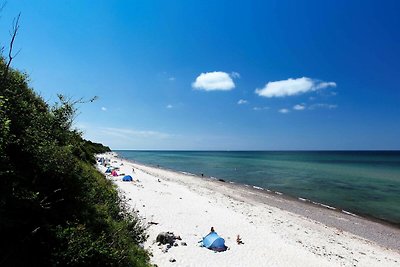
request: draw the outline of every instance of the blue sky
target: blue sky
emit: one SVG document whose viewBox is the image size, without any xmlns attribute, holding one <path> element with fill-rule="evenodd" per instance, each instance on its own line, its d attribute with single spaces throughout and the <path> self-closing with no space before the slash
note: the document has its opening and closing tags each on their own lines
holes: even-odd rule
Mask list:
<svg viewBox="0 0 400 267">
<path fill-rule="evenodd" d="M 75 125 L 84 132 L 85 137 L 108 145 L 114 149 L 187 149 L 222 150 L 375 149 L 400 149 L 400 15 L 400 1 L 160 1 L 30 1 L 14 0 L 7 3 L 0 20 L 0 31 L 2 43 L 7 46 L 8 31 L 13 18 L 21 11 L 21 27 L 15 46 L 22 50 L 12 65 L 30 74 L 32 87 L 47 101 L 53 103 L 58 92 L 74 98 L 98 96 L 97 102 L 80 105 Z"/>
</svg>

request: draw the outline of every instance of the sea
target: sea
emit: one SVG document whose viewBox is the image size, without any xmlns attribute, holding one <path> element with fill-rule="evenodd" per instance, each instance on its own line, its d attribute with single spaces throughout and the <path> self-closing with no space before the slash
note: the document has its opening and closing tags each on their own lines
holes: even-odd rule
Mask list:
<svg viewBox="0 0 400 267">
<path fill-rule="evenodd" d="M 294 198 L 310 201 L 356 214 L 381 220 L 400 226 L 400 151 L 149 151 L 117 150 L 118 155 L 126 159 L 152 166 L 160 167 L 190 174 L 214 178 L 275 191 Z"/>
</svg>

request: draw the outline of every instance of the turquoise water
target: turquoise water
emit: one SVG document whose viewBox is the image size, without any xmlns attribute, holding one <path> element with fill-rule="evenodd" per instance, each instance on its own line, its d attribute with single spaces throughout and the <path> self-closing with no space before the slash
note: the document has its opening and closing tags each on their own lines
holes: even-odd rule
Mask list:
<svg viewBox="0 0 400 267">
<path fill-rule="evenodd" d="M 367 215 L 394 223 L 400 224 L 400 151 L 342 151 L 279 152 L 243 151 L 222 152 L 194 151 L 121 151 L 115 151 L 124 158 L 137 161 L 145 164 L 154 165 L 175 170 L 188 172 L 198 175 L 210 176 L 234 182 L 262 187 L 281 192 L 291 196 L 304 198 L 346 210 L 358 214 Z"/>
</svg>

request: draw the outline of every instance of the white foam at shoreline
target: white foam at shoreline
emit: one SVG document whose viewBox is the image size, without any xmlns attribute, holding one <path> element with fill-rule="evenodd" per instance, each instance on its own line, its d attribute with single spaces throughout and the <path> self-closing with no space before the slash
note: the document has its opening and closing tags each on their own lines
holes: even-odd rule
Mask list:
<svg viewBox="0 0 400 267">
<path fill-rule="evenodd" d="M 359 216 L 355 214 L 344 210 L 342 210 L 342 212 L 348 215 L 354 216 L 357 217 Z"/>
<path fill-rule="evenodd" d="M 333 210 L 336 210 L 336 208 L 325 204 L 320 203 L 319 205 L 326 208 Z"/>
<path fill-rule="evenodd" d="M 180 173 L 191 176 L 195 176 L 195 174 L 189 172 L 181 171 L 180 172 Z"/>
</svg>

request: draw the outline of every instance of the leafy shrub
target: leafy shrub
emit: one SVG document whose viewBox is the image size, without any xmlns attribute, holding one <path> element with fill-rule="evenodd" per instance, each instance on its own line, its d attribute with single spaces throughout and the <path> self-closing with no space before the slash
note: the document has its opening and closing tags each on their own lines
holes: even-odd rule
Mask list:
<svg viewBox="0 0 400 267">
<path fill-rule="evenodd" d="M 78 131 L 71 129 L 72 122 L 75 112 L 74 103 L 60 96 L 60 103 L 50 106 L 29 87 L 27 75 L 13 69 L 9 69 L 6 76 L 6 61 L 0 57 L 0 219 L 0 266 L 46 266 L 59 265 L 82 266 L 148 266 L 149 254 L 138 245 L 146 239 L 145 231 L 136 215 L 129 212 L 112 183 L 94 168 L 94 153 L 109 151 L 109 148 L 83 139 Z"/>
</svg>

